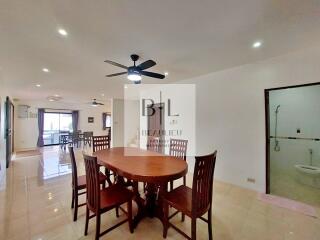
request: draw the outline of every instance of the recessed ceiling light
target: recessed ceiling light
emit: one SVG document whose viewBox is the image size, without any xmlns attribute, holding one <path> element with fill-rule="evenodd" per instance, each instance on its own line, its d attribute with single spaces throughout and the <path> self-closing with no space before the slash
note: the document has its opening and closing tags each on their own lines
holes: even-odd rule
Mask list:
<svg viewBox="0 0 320 240">
<path fill-rule="evenodd" d="M 42 71 L 45 72 L 49 72 L 49 69 L 47 68 L 43 68 Z"/>
<path fill-rule="evenodd" d="M 262 46 L 262 42 L 260 41 L 256 41 L 258 42 L 254 42 L 252 46 L 254 48 L 258 48 Z"/>
<path fill-rule="evenodd" d="M 36 84 L 36 87 L 41 87 L 41 85 L 40 84 Z"/>
<path fill-rule="evenodd" d="M 106 95 L 103 93 L 100 95 L 103 97 Z"/>
<path fill-rule="evenodd" d="M 55 95 L 53 96 L 49 96 L 48 95 L 47 100 L 51 102 L 59 101 L 63 98 L 61 97 L 58 95 L 59 96 Z"/>
<path fill-rule="evenodd" d="M 54 94 L 55 97 L 60 97 L 60 95 L 58 94 Z"/>
<path fill-rule="evenodd" d="M 168 72 L 164 72 L 164 75 L 167 76 L 170 74 Z"/>
<path fill-rule="evenodd" d="M 58 209 L 56 208 L 55 207 L 54 212 L 58 212 Z"/>
<path fill-rule="evenodd" d="M 129 87 L 126 85 L 123 87 L 126 89 Z"/>
<path fill-rule="evenodd" d="M 59 30 L 58 28 L 58 33 L 63 36 L 67 36 L 68 34 L 66 30 L 61 28 Z"/>
</svg>

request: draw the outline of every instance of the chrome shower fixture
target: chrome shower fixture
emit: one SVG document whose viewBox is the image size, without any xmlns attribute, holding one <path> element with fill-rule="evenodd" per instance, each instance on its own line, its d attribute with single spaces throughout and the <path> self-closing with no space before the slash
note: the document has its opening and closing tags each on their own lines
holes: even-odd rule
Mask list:
<svg viewBox="0 0 320 240">
<path fill-rule="evenodd" d="M 279 142 L 277 139 L 277 135 L 278 121 L 278 116 L 280 105 L 277 105 L 275 112 L 275 142 L 274 151 L 278 152 L 280 151 L 280 147 Z"/>
</svg>

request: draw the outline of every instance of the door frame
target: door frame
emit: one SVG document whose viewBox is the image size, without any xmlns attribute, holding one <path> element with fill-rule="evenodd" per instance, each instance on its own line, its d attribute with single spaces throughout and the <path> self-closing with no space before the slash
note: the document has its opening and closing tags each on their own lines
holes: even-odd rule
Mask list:
<svg viewBox="0 0 320 240">
<path fill-rule="evenodd" d="M 14 151 L 14 110 L 14 106 L 12 102 L 8 96 L 7 95 L 5 102 L 5 128 L 6 148 L 6 168 L 8 168 L 10 164 L 11 160 L 12 154 Z M 11 125 L 11 139 L 9 139 L 9 125 Z M 9 141 L 11 141 L 10 148 L 9 150 Z M 10 124 L 9 122 L 10 119 Z M 10 113 L 10 117 L 9 115 Z"/>
<path fill-rule="evenodd" d="M 269 94 L 271 91 L 288 89 L 292 88 L 307 87 L 311 86 L 320 85 L 320 82 L 316 82 L 312 83 L 304 84 L 288 86 L 274 88 L 264 89 L 265 109 L 265 131 L 266 151 L 266 194 L 270 194 L 270 142 L 269 138 L 270 134 L 270 130 L 269 125 L 270 121 L 269 102 Z"/>
</svg>

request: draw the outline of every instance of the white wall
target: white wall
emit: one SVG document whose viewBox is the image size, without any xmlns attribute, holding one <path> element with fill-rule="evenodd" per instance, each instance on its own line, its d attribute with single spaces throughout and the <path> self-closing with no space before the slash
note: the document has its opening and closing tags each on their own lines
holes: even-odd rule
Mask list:
<svg viewBox="0 0 320 240">
<path fill-rule="evenodd" d="M 122 99 L 112 99 L 111 109 L 111 119 L 112 117 L 111 126 L 111 143 L 112 147 L 120 147 L 124 146 L 124 100 Z"/>
<path fill-rule="evenodd" d="M 195 83 L 197 90 L 197 125 L 196 129 L 197 139 L 197 152 L 200 154 L 211 152 L 216 148 L 218 151 L 217 166 L 215 176 L 218 179 L 263 192 L 265 191 L 266 164 L 265 153 L 265 122 L 264 89 L 292 85 L 316 82 L 320 82 L 320 48 L 312 48 L 263 61 L 230 69 L 183 81 L 180 83 Z M 256 179 L 256 184 L 247 182 L 248 177 Z"/>
<path fill-rule="evenodd" d="M 5 188 L 6 164 L 6 153 L 5 134 L 5 100 L 8 95 L 10 96 L 4 87 L 4 86 L 1 69 L 0 71 L 0 191 Z"/>
<path fill-rule="evenodd" d="M 39 107 L 40 108 L 69 109 L 75 110 L 79 110 L 79 122 L 78 129 L 84 131 L 93 131 L 95 135 L 101 135 L 106 134 L 106 131 L 102 129 L 102 112 L 111 112 L 110 104 L 106 104 L 105 106 L 93 107 L 89 105 L 81 104 L 71 104 L 55 102 L 37 101 L 19 101 L 16 106 L 20 104 L 24 105 L 28 105 L 32 108 L 28 109 L 33 113 L 37 113 Z M 32 118 L 22 119 L 17 117 L 18 114 L 15 114 L 15 150 L 35 148 L 37 144 L 38 134 L 38 118 Z M 88 123 L 88 117 L 94 117 L 94 123 Z"/>
<path fill-rule="evenodd" d="M 0 125 L 0 189 L 1 191 L 4 184 L 6 164 L 6 152 L 5 147 L 6 149 L 5 140 L 5 133 L 4 135 L 5 129 L 5 108 L 4 103 L 5 97 L 3 93 L 1 91 L 0 96 L 0 120 L 1 118 Z"/>
<path fill-rule="evenodd" d="M 133 100 L 125 99 L 124 102 L 124 146 L 128 146 L 129 147 L 131 146 L 140 147 L 139 141 L 140 127 L 140 104 L 139 100 Z"/>
</svg>

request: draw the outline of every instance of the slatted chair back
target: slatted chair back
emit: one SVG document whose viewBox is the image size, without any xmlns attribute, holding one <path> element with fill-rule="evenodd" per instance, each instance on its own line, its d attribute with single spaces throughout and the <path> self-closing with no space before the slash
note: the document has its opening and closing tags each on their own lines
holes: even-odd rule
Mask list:
<svg viewBox="0 0 320 240">
<path fill-rule="evenodd" d="M 106 135 L 102 136 L 94 136 L 92 137 L 93 147 L 93 152 L 110 148 L 110 137 L 109 135 Z"/>
<path fill-rule="evenodd" d="M 83 132 L 83 139 L 85 146 L 88 142 L 89 143 L 91 147 L 91 141 L 93 136 L 93 132 L 91 131 L 89 132 Z"/>
<path fill-rule="evenodd" d="M 172 156 L 173 156 L 186 160 L 187 150 L 187 148 L 188 140 L 176 139 L 170 139 L 169 155 Z"/>
<path fill-rule="evenodd" d="M 93 132 L 91 131 L 89 132 L 83 132 L 84 139 L 89 139 L 93 137 Z"/>
<path fill-rule="evenodd" d="M 90 210 L 95 213 L 99 212 L 100 206 L 100 193 L 99 172 L 99 167 L 97 163 L 97 158 L 92 156 L 89 156 L 84 154 L 83 157 L 84 157 L 86 176 L 86 186 L 87 190 L 86 194 L 87 200 L 87 205 Z"/>
<path fill-rule="evenodd" d="M 69 145 L 71 146 L 68 146 L 69 153 L 71 161 L 72 175 L 72 185 L 74 186 L 78 186 L 78 184 L 77 179 L 78 181 L 77 167 L 74 151 L 73 146 Z"/>
<path fill-rule="evenodd" d="M 196 217 L 201 216 L 208 211 L 212 203 L 212 197 L 213 179 L 216 160 L 217 150 L 213 153 L 208 155 L 195 157 L 195 165 L 193 178 L 192 197 L 192 215 Z"/>
<path fill-rule="evenodd" d="M 160 139 L 157 137 L 150 137 L 149 135 L 147 143 L 147 150 L 155 152 L 159 152 L 160 144 Z"/>
</svg>

